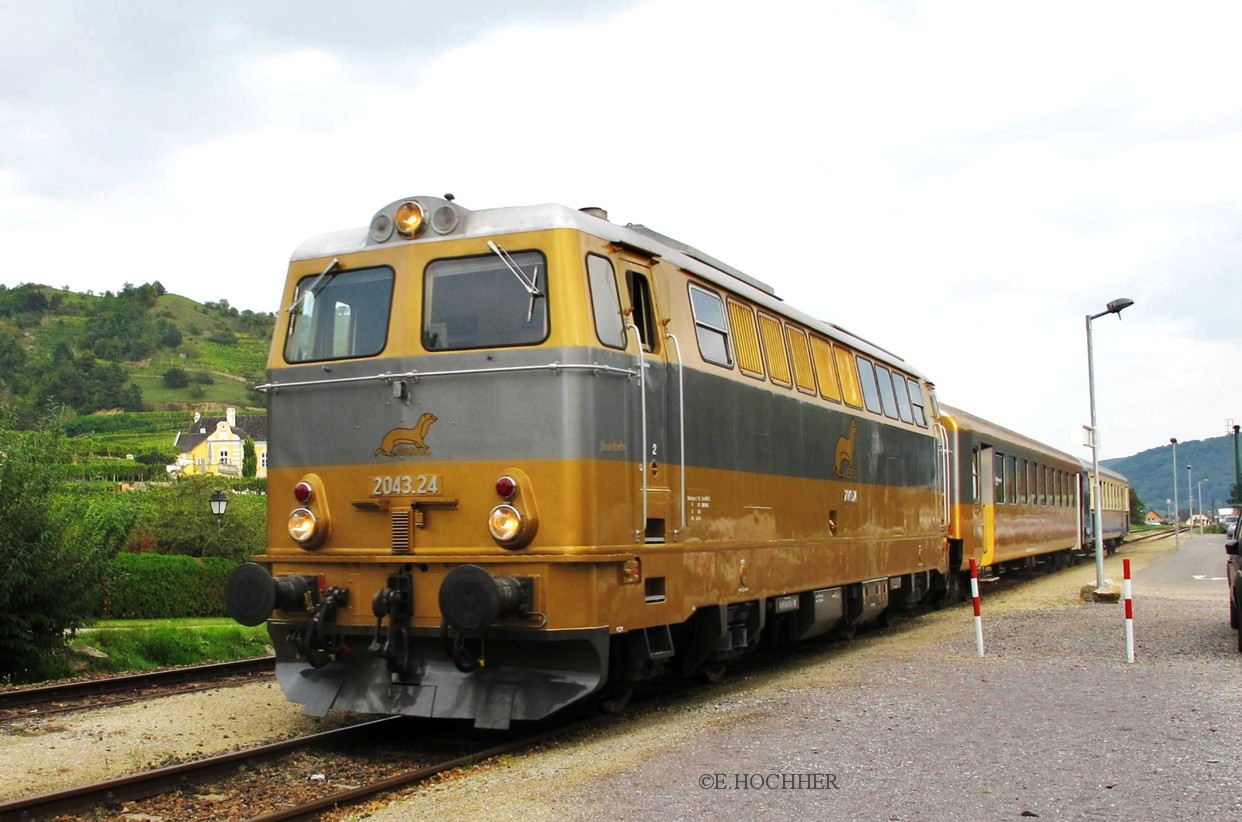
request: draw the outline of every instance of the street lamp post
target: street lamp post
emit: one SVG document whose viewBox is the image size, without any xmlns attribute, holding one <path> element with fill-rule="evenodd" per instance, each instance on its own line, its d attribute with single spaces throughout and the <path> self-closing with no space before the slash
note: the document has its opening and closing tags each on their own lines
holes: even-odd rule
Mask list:
<svg viewBox="0 0 1242 822">
<path fill-rule="evenodd" d="M 228 505 L 228 497 L 222 492 L 217 490 L 209 497 L 209 502 L 212 513 L 216 517 L 218 526 L 218 531 L 222 529 L 222 519 Z"/>
<path fill-rule="evenodd" d="M 1202 490 L 1202 485 L 1210 480 L 1205 478 L 1197 482 L 1198 492 L 1200 519 L 1200 534 L 1204 534 L 1204 515 L 1202 503 L 1203 499 Z"/>
<path fill-rule="evenodd" d="M 1099 472 L 1099 434 L 1097 422 L 1093 354 L 1092 327 L 1092 320 L 1110 314 L 1118 314 L 1127 307 L 1133 305 L 1133 301 L 1127 298 L 1118 298 L 1107 303 L 1105 311 L 1095 314 L 1086 314 L 1086 330 L 1088 354 L 1089 387 L 1090 399 L 1092 465 L 1093 469 L 1092 484 L 1092 492 L 1094 512 L 1094 525 L 1097 590 L 1102 589 L 1104 580 L 1104 550 L 1102 532 L 1101 487 Z"/>
<path fill-rule="evenodd" d="M 1242 426 L 1235 424 L 1232 428 L 1234 442 L 1235 460 L 1235 480 L 1234 493 L 1230 495 L 1230 502 L 1235 504 L 1242 503 L 1242 498 L 1238 498 L 1242 493 L 1242 467 L 1239 466 L 1242 461 L 1239 452 L 1239 431 Z"/>
<path fill-rule="evenodd" d="M 1177 438 L 1171 438 L 1170 441 L 1173 451 L 1174 509 L 1175 541 L 1175 549 L 1180 548 L 1180 506 L 1178 498 L 1178 489 L 1177 460 L 1176 452 L 1177 442 Z"/>
<path fill-rule="evenodd" d="M 1188 463 L 1187 467 L 1188 475 L 1188 493 L 1189 533 L 1193 537 L 1194 501 L 1194 492 L 1192 476 L 1192 465 Z"/>
</svg>

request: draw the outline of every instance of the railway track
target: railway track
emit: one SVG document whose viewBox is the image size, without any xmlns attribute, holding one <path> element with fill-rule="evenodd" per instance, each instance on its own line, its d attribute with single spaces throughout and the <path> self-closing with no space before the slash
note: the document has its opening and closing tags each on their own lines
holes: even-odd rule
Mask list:
<svg viewBox="0 0 1242 822">
<path fill-rule="evenodd" d="M 315 818 L 318 814 L 417 783 L 442 773 L 536 745 L 599 719 L 561 718 L 542 723 L 532 730 L 475 735 L 459 733 L 451 737 L 408 733 L 432 727 L 426 722 L 403 717 L 387 717 L 317 734 L 273 743 L 28 798 L 0 802 L 0 822 L 80 815 L 93 819 L 120 816 L 190 820 L 229 818 L 271 821 Z M 321 769 L 332 769 L 332 755 L 358 757 L 364 749 L 372 753 L 377 744 L 390 759 L 383 769 L 367 763 L 358 770 L 382 775 L 362 784 L 335 785 L 324 779 L 320 789 L 281 790 L 290 780 L 280 778 L 300 766 L 287 758 L 299 752 Z M 249 780 L 235 801 L 230 797 L 229 782 L 235 779 Z M 391 752 L 394 744 L 407 749 L 398 755 Z M 263 791 L 253 790 L 256 782 L 269 788 Z"/>
<path fill-rule="evenodd" d="M 199 690 L 205 687 L 218 687 L 221 680 L 236 678 L 240 684 L 257 675 L 274 672 L 274 657 L 263 657 L 117 676 L 82 680 L 31 687 L 0 690 L 0 723 L 11 720 L 125 703 L 153 697 Z"/>
</svg>

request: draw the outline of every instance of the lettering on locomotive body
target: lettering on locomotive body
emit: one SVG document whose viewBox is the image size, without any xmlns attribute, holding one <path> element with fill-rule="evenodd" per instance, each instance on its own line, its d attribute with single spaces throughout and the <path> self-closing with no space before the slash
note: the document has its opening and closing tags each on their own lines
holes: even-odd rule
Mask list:
<svg viewBox="0 0 1242 822">
<path fill-rule="evenodd" d="M 708 493 L 695 493 L 687 495 L 686 500 L 688 516 L 686 520 L 690 523 L 701 523 L 704 518 L 704 512 L 711 508 L 711 495 Z"/>
<path fill-rule="evenodd" d="M 430 453 L 430 449 L 425 440 L 429 429 L 439 419 L 432 413 L 423 413 L 414 428 L 394 428 L 386 433 L 379 448 L 375 452 L 374 456 L 382 456 L 395 457 L 411 455 L 425 455 Z"/>
<path fill-rule="evenodd" d="M 837 477 L 845 479 L 853 479 L 856 475 L 856 470 L 854 466 L 854 452 L 857 429 L 857 420 L 851 420 L 848 435 L 838 437 L 834 460 L 834 470 Z"/>
<path fill-rule="evenodd" d="M 368 478 L 371 485 L 370 495 L 375 496 L 398 496 L 439 495 L 441 491 L 441 476 L 434 474 L 422 474 L 418 475 L 399 475 L 373 476 Z"/>
</svg>

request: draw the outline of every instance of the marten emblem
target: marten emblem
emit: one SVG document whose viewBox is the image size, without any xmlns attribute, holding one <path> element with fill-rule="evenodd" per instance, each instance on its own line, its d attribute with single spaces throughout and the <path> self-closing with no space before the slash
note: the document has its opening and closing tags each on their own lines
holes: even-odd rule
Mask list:
<svg viewBox="0 0 1242 822">
<path fill-rule="evenodd" d="M 854 452 L 857 429 L 857 421 L 851 421 L 850 428 L 848 436 L 842 436 L 838 438 L 835 452 L 834 469 L 838 477 L 847 479 L 856 477 L 856 471 L 854 467 Z"/>
<path fill-rule="evenodd" d="M 380 446 L 375 452 L 375 456 L 385 456 L 394 457 L 415 454 L 424 454 L 430 451 L 425 441 L 429 427 L 439 419 L 431 413 L 423 413 L 414 428 L 393 428 L 384 437 Z"/>
</svg>

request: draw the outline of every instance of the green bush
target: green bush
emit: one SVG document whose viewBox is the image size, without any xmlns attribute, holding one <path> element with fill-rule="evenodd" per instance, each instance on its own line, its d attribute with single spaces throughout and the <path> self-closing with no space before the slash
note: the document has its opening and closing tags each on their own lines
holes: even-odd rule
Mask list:
<svg viewBox="0 0 1242 822">
<path fill-rule="evenodd" d="M 107 619 L 137 619 L 218 616 L 225 616 L 223 591 L 226 578 L 237 562 L 219 557 L 198 558 L 180 555 L 137 554 L 121 553 L 111 562 L 105 582 L 105 601 L 102 614 Z"/>
</svg>

